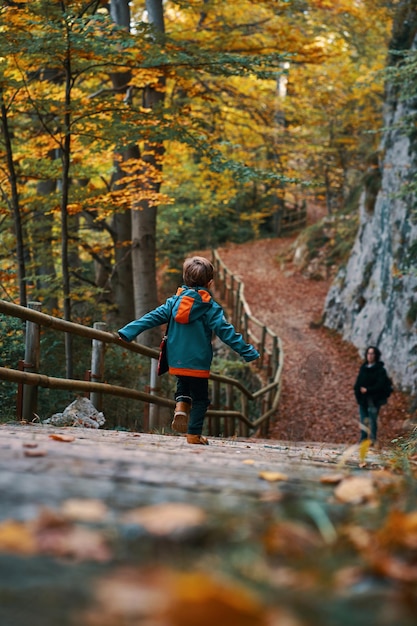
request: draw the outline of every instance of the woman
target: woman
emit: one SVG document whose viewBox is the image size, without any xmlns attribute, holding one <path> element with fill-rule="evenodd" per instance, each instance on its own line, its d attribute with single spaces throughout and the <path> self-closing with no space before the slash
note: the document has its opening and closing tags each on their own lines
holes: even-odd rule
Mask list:
<svg viewBox="0 0 417 626">
<path fill-rule="evenodd" d="M 386 403 L 386 388 L 387 374 L 383 363 L 380 359 L 382 354 L 376 346 L 370 346 L 366 349 L 365 356 L 365 361 L 360 367 L 357 379 L 354 386 L 355 397 L 359 405 L 360 423 L 361 432 L 360 437 L 360 442 L 370 437 L 371 441 L 371 445 L 375 444 L 377 437 L 377 420 L 379 411 L 381 406 Z"/>
</svg>

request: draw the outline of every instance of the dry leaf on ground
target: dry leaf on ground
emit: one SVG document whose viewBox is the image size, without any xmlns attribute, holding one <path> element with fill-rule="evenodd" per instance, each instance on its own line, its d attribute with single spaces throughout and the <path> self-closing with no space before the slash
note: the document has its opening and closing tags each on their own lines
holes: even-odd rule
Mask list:
<svg viewBox="0 0 417 626">
<path fill-rule="evenodd" d="M 64 501 L 61 507 L 61 512 L 65 518 L 75 521 L 92 522 L 102 522 L 109 510 L 103 501 L 94 499 L 69 499 Z"/>
<path fill-rule="evenodd" d="M 351 476 L 344 479 L 335 489 L 334 494 L 339 501 L 352 504 L 357 504 L 374 501 L 376 498 L 376 492 L 373 480 L 371 478 L 359 476 Z"/>
<path fill-rule="evenodd" d="M 288 475 L 280 472 L 268 471 L 263 471 L 259 473 L 259 478 L 260 478 L 269 482 L 283 481 L 287 481 L 288 479 Z"/>
<path fill-rule="evenodd" d="M 346 478 L 346 475 L 341 473 L 329 473 L 331 474 L 326 474 L 321 476 L 320 478 L 320 482 L 324 484 L 337 484 L 339 483 Z"/>
<path fill-rule="evenodd" d="M 66 442 L 73 442 L 75 439 L 75 437 L 70 435 L 56 434 L 51 434 L 50 433 L 49 438 L 57 441 Z"/>
<path fill-rule="evenodd" d="M 163 503 L 161 504 L 147 506 L 132 510 L 127 513 L 123 516 L 123 522 L 128 523 L 137 524 L 146 529 L 149 533 L 160 536 L 168 536 L 174 533 L 183 532 L 193 529 L 202 525 L 206 520 L 206 514 L 204 510 L 199 507 L 185 503 Z"/>
<path fill-rule="evenodd" d="M 263 538 L 263 542 L 268 553 L 273 554 L 282 554 L 290 557 L 299 558 L 305 555 L 309 550 L 321 547 L 323 546 L 323 541 L 317 532 L 305 524 L 298 522 L 285 522 L 287 521 L 274 524 L 269 527 Z"/>
<path fill-rule="evenodd" d="M 271 610 L 262 603 L 255 594 L 242 585 L 230 581 L 222 577 L 202 572 L 178 572 L 160 568 L 151 570 L 122 569 L 99 581 L 94 589 L 95 603 L 80 616 L 80 621 L 87 626 L 119 626 L 123 623 L 135 624 L 144 623 L 154 626 L 209 626 L 217 625 L 262 626 L 301 626 L 299 621 L 288 611 Z"/>
<path fill-rule="evenodd" d="M 42 449 L 34 449 L 30 448 L 24 450 L 24 456 L 31 457 L 43 457 L 47 455 L 47 451 Z"/>
<path fill-rule="evenodd" d="M 36 541 L 31 531 L 25 523 L 13 520 L 6 520 L 0 524 L 0 552 L 5 552 L 24 555 L 31 555 L 37 552 Z"/>
</svg>

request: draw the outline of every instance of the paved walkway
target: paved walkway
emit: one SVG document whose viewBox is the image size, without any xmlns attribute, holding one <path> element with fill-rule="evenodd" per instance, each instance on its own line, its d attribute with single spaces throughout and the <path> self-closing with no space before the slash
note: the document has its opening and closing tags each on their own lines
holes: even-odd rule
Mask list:
<svg viewBox="0 0 417 626">
<path fill-rule="evenodd" d="M 237 499 L 258 498 L 276 488 L 277 484 L 290 490 L 302 484 L 304 490 L 319 489 L 322 474 L 336 470 L 346 446 L 335 444 L 301 443 L 254 439 L 210 439 L 210 446 L 192 446 L 187 444 L 184 437 L 77 428 L 60 428 L 36 425 L 2 425 L 0 429 L 0 474 L 2 516 L 25 517 L 29 509 L 40 505 L 59 507 L 63 500 L 73 497 L 93 498 L 98 497 L 110 502 L 114 510 L 166 500 L 197 501 L 206 502 L 207 498 L 223 497 L 225 493 Z M 286 479 L 273 480 L 274 476 L 262 478 L 264 472 L 284 474 Z M 372 451 L 367 459 L 374 464 L 380 458 Z M 358 455 L 353 453 L 348 462 L 358 465 Z M 30 490 L 26 478 L 30 476 Z"/>
<path fill-rule="evenodd" d="M 388 612 L 393 621 L 373 621 L 370 607 L 363 609 L 363 591 L 355 590 L 346 570 L 351 561 L 336 564 L 330 550 L 337 538 L 339 521 L 351 516 L 351 504 L 335 499 L 336 482 L 347 475 L 368 476 L 383 471 L 384 456 L 370 451 L 365 468 L 359 469 L 358 451 L 341 445 L 300 444 L 248 439 L 211 439 L 209 447 L 188 446 L 183 437 L 33 425 L 8 424 L 0 427 L 0 626 L 207 626 L 217 622 L 235 626 L 321 626 L 411 624 L 388 592 L 381 601 L 377 613 Z M 349 600 L 341 593 L 337 581 L 343 575 L 350 586 Z M 381 593 L 380 585 L 367 582 L 366 597 Z M 325 577 L 333 581 L 324 605 L 321 599 Z"/>
</svg>

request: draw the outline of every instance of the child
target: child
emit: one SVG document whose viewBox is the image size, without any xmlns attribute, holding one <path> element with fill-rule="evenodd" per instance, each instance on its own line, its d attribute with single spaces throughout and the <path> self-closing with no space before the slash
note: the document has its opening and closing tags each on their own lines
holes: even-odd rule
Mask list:
<svg viewBox="0 0 417 626">
<path fill-rule="evenodd" d="M 213 354 L 211 341 L 213 332 L 248 362 L 258 358 L 260 353 L 251 345 L 246 343 L 241 334 L 237 333 L 233 325 L 226 321 L 222 307 L 214 301 L 209 290 L 213 282 L 214 269 L 212 263 L 203 257 L 196 256 L 185 260 L 183 267 L 183 277 L 184 285 L 162 305 L 137 320 L 131 322 L 117 332 L 124 341 L 131 341 L 140 333 L 150 328 L 169 322 L 167 353 L 169 372 L 177 377 L 175 398 L 176 402 L 172 427 L 175 431 L 187 433 L 187 442 L 191 444 L 208 445 L 208 439 L 202 436 L 203 424 L 209 402 L 208 391 L 208 381 Z"/>
</svg>

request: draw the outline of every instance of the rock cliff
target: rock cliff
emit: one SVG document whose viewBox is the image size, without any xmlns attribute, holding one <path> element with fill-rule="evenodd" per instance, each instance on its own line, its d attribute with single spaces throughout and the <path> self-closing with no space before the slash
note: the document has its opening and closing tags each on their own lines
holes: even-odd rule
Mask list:
<svg viewBox="0 0 417 626">
<path fill-rule="evenodd" d="M 347 265 L 339 271 L 326 299 L 324 313 L 324 322 L 326 326 L 337 330 L 361 351 L 370 343 L 380 346 L 385 364 L 397 387 L 417 393 L 417 195 L 416 191 L 417 163 L 417 141 L 415 127 L 417 112 L 416 98 L 404 100 L 401 86 L 388 85 L 386 93 L 385 129 L 377 166 L 371 171 L 360 200 L 360 223 L 356 239 Z M 417 18 L 415 13 L 411 16 L 401 15 L 401 24 L 394 24 L 393 44 L 407 43 L 402 48 L 417 50 Z M 405 120 L 413 120 L 414 134 L 405 129 Z M 415 0 L 401 3 L 405 8 L 415 11 Z M 402 49 L 394 45 L 391 49 Z"/>
</svg>

